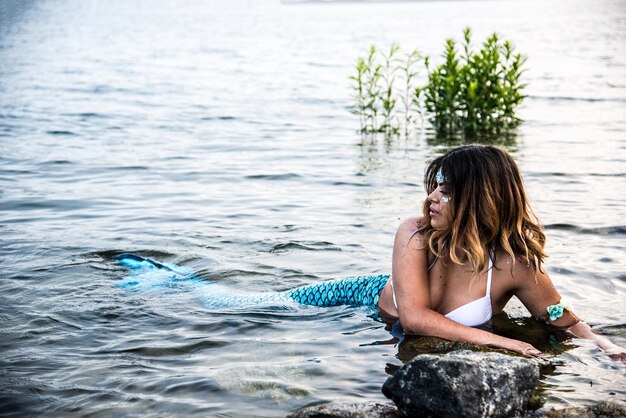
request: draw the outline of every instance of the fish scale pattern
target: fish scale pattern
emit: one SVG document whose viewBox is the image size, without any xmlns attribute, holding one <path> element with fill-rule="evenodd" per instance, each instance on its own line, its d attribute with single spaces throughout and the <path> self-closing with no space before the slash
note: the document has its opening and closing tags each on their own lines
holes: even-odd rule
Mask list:
<svg viewBox="0 0 626 418">
<path fill-rule="evenodd" d="M 114 257 L 120 264 L 134 271 L 132 275 L 122 281 L 121 287 L 138 289 L 166 288 L 179 287 L 184 284 L 203 293 L 202 299 L 205 305 L 212 307 L 227 307 L 248 306 L 265 303 L 294 301 L 301 304 L 325 307 L 342 305 L 363 306 L 376 306 L 381 292 L 390 276 L 384 275 L 359 276 L 342 279 L 325 281 L 314 284 L 302 286 L 282 292 L 267 292 L 250 294 L 233 292 L 232 289 L 224 288 L 200 278 L 176 265 L 163 263 L 136 255 L 126 253 Z"/>
<path fill-rule="evenodd" d="M 377 275 L 375 276 L 362 276 L 354 277 L 338 280 L 332 280 L 310 285 L 301 286 L 286 292 L 293 300 L 299 303 L 307 305 L 322 306 L 352 305 L 359 306 L 376 306 L 381 292 L 383 288 L 389 279 L 389 275 Z"/>
<path fill-rule="evenodd" d="M 214 287 L 205 287 L 206 292 L 202 299 L 205 306 L 212 308 L 227 308 L 246 307 L 264 304 L 286 303 L 293 300 L 284 292 L 266 292 L 249 294 L 245 294 L 222 290 L 221 292 L 216 292 Z"/>
</svg>

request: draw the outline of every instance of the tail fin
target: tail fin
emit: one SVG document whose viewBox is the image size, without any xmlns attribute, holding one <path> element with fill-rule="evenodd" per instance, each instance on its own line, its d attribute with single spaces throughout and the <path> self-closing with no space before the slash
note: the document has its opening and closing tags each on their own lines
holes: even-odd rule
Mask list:
<svg viewBox="0 0 626 418">
<path fill-rule="evenodd" d="M 271 292 L 255 293 L 240 293 L 232 289 L 203 279 L 194 275 L 192 270 L 177 265 L 160 262 L 131 253 L 123 253 L 113 257 L 119 264 L 131 270 L 130 274 L 124 278 L 118 283 L 118 287 L 134 290 L 161 290 L 178 292 L 183 291 L 193 291 L 195 295 L 199 296 L 206 307 L 213 308 L 230 308 L 253 307 L 262 304 L 273 304 L 277 306 L 282 306 L 291 300 L 289 296 L 282 293 Z"/>
<path fill-rule="evenodd" d="M 130 253 L 123 253 L 113 256 L 113 259 L 123 266 L 131 270 L 148 269 L 152 269 L 156 268 L 161 269 L 166 269 L 171 271 L 175 270 L 169 266 L 151 259 L 146 258 Z"/>
<path fill-rule="evenodd" d="M 119 264 L 132 271 L 129 276 L 122 279 L 118 286 L 124 288 L 146 289 L 159 288 L 179 288 L 180 282 L 201 281 L 201 279 L 193 275 L 191 270 L 176 265 L 163 263 L 144 257 L 129 253 L 123 253 L 113 257 Z"/>
</svg>

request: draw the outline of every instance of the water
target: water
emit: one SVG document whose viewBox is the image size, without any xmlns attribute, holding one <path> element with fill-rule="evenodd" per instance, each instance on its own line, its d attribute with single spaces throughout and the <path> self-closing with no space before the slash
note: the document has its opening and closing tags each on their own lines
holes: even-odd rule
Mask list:
<svg viewBox="0 0 626 418">
<path fill-rule="evenodd" d="M 528 56 L 528 97 L 520 113 L 525 121 L 507 146 L 522 168 L 532 201 L 548 232 L 548 272 L 581 317 L 626 346 L 626 313 L 623 302 L 626 285 L 626 186 L 626 8 L 622 1 L 442 1 L 398 3 L 281 3 L 274 1 L 151 2 L 41 1 L 0 2 L 0 363 L 0 410 L 18 415 L 108 416 L 115 415 L 280 416 L 305 405 L 330 401 L 385 401 L 379 389 L 389 373 L 405 358 L 387 330 L 365 310 L 342 307 L 329 309 L 218 311 L 205 309 L 192 293 L 173 296 L 128 292 L 115 286 L 126 273 L 111 260 L 114 254 L 130 251 L 188 267 L 207 280 L 247 291 L 277 291 L 326 279 L 366 273 L 389 273 L 392 237 L 399 220 L 418 211 L 424 195 L 420 180 L 426 161 L 452 146 L 434 139 L 428 131 L 389 144 L 361 145 L 356 118 L 349 114 L 351 66 L 372 42 L 385 47 L 393 42 L 437 57 L 447 36 L 460 37 L 463 27 L 470 24 L 477 40 L 496 30 Z M 558 357 L 562 365 L 543 377 L 548 406 L 584 405 L 602 399 L 623 401 L 626 393 L 625 369 L 582 340 L 568 340 L 570 348 Z M 517 302 L 507 308 L 514 327 L 526 314 Z"/>
</svg>

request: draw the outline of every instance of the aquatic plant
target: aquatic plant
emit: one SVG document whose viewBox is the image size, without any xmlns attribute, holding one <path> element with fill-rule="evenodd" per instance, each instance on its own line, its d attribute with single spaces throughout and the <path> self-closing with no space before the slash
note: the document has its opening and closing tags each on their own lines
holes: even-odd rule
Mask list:
<svg viewBox="0 0 626 418">
<path fill-rule="evenodd" d="M 429 71 L 429 78 L 426 86 L 424 103 L 427 111 L 432 114 L 431 119 L 437 131 L 451 133 L 461 129 L 470 136 L 481 132 L 495 132 L 516 126 L 520 120 L 515 113 L 516 108 L 524 99 L 522 91 L 526 84 L 520 83 L 525 58 L 520 54 L 514 54 L 514 47 L 510 41 L 501 42 L 497 34 L 493 34 L 487 38 L 478 52 L 473 51 L 471 41 L 471 28 L 464 29 L 463 55 L 459 56 L 454 39 L 447 39 L 443 63 Z"/>
<path fill-rule="evenodd" d="M 377 131 L 384 133 L 387 138 L 399 132 L 399 127 L 396 117 L 394 119 L 397 100 L 395 97 L 394 86 L 396 77 L 396 73 L 399 69 L 399 62 L 396 55 L 399 50 L 399 45 L 392 44 L 387 54 L 383 54 L 383 60 L 381 80 L 384 84 L 380 90 L 378 98 L 381 108 L 382 123 Z"/>
<path fill-rule="evenodd" d="M 428 76 L 428 82 L 424 88 L 424 102 L 426 110 L 432 113 L 430 118 L 438 132 L 444 129 L 452 132 L 458 123 L 458 115 L 461 109 L 461 89 L 460 66 L 454 42 L 452 39 L 447 40 L 444 54 L 445 62 L 432 70 L 429 68 L 429 61 L 426 61 Z"/>
<path fill-rule="evenodd" d="M 368 98 L 365 92 L 365 85 L 366 63 L 364 58 L 359 57 L 355 66 L 356 74 L 349 77 L 354 83 L 353 89 L 357 103 L 349 109 L 353 114 L 358 115 L 360 120 L 361 132 L 364 131 L 366 124 L 366 113 L 367 105 L 366 105 Z"/>
<path fill-rule="evenodd" d="M 351 78 L 357 103 L 350 110 L 360 118 L 360 133 L 374 135 L 382 132 L 386 138 L 399 135 L 402 131 L 407 137 L 417 121 L 429 120 L 438 136 L 471 137 L 482 134 L 491 134 L 515 127 L 520 121 L 516 114 L 516 109 L 525 97 L 522 92 L 526 85 L 521 82 L 526 58 L 515 52 L 511 41 L 502 41 L 495 32 L 484 41 L 479 51 L 474 51 L 471 41 L 471 28 L 465 28 L 460 52 L 454 39 L 446 40 L 441 64 L 432 67 L 430 58 L 415 50 L 404 55 L 404 59 L 399 58 L 400 47 L 393 43 L 387 53 L 382 53 L 375 45 L 371 45 L 368 56 L 358 58 L 355 67 L 356 73 Z M 423 84 L 418 84 L 422 63 L 427 78 Z"/>
<path fill-rule="evenodd" d="M 422 109 L 423 109 L 422 98 L 423 88 L 414 85 L 415 80 L 420 73 L 416 68 L 417 64 L 424 59 L 418 49 L 406 54 L 405 59 L 400 66 L 401 76 L 404 81 L 402 95 L 400 96 L 403 106 L 403 116 L 404 136 L 408 137 L 412 126 L 416 122 L 415 113 L 419 118 L 421 122 L 423 120 Z"/>
<path fill-rule="evenodd" d="M 361 126 L 360 133 L 365 134 L 379 132 L 378 123 L 378 111 L 379 113 L 378 101 L 381 89 L 379 85 L 379 81 L 381 77 L 381 65 L 375 62 L 377 52 L 376 47 L 372 45 L 366 58 L 359 57 L 355 66 L 356 75 L 350 77 L 354 82 L 353 89 L 357 100 L 357 104 L 351 108 L 352 113 L 357 114 L 360 118 Z"/>
<path fill-rule="evenodd" d="M 360 134 L 371 135 L 381 133 L 388 138 L 400 134 L 401 124 L 399 120 L 403 121 L 404 130 L 407 135 L 414 118 L 413 113 L 418 111 L 415 107 L 415 93 L 414 80 L 418 73 L 415 69 L 415 65 L 420 61 L 422 55 L 415 51 L 409 54 L 402 60 L 399 56 L 400 47 L 393 43 L 387 52 L 380 51 L 375 45 L 371 46 L 367 56 L 358 58 L 355 67 L 355 74 L 349 78 L 353 81 L 353 90 L 356 104 L 349 109 L 354 114 L 360 117 Z M 403 106 L 399 110 L 399 101 Z M 402 119 L 397 113 L 402 112 Z"/>
</svg>

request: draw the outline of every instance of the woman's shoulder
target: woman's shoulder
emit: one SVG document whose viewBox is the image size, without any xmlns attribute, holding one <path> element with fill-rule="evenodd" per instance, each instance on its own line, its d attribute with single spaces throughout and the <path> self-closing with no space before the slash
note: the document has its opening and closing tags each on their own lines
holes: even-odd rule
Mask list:
<svg viewBox="0 0 626 418">
<path fill-rule="evenodd" d="M 411 216 L 413 217 L 408 217 L 402 220 L 398 228 L 399 232 L 414 234 L 418 231 L 424 216 Z"/>
<path fill-rule="evenodd" d="M 532 264 L 526 256 L 521 254 L 514 254 L 513 257 L 503 249 L 496 250 L 495 267 L 499 270 L 508 273 L 507 276 L 514 281 L 525 281 L 530 280 L 534 282 L 535 276 L 535 271 Z"/>
<path fill-rule="evenodd" d="M 418 215 L 414 216 L 408 217 L 401 221 L 400 226 L 414 227 L 417 231 L 417 229 L 420 225 L 423 219 L 423 215 Z"/>
<path fill-rule="evenodd" d="M 427 239 L 424 236 L 419 230 L 420 224 L 423 220 L 423 216 L 412 216 L 401 221 L 396 233 L 396 243 L 402 243 L 416 249 L 424 249 L 428 247 Z"/>
</svg>

